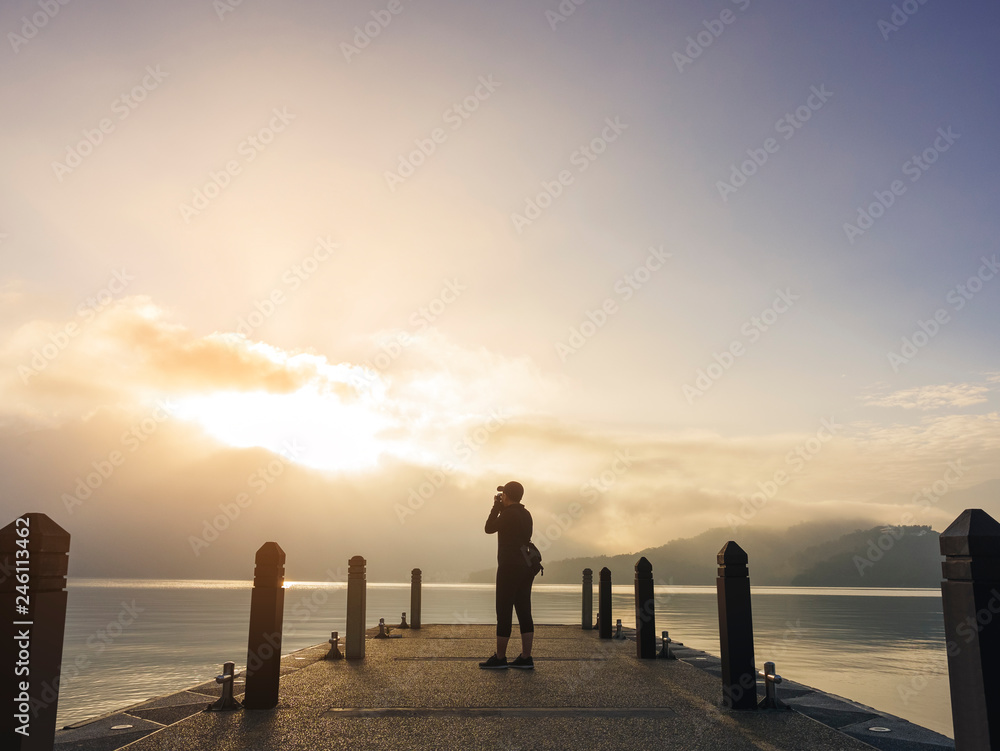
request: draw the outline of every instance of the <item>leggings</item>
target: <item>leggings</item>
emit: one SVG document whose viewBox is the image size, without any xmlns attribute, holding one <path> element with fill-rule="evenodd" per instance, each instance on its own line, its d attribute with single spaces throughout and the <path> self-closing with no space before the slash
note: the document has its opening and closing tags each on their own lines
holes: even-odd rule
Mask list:
<svg viewBox="0 0 1000 751">
<path fill-rule="evenodd" d="M 521 633 L 534 632 L 530 598 L 534 574 L 522 564 L 510 565 L 503 564 L 498 566 L 496 580 L 496 603 L 497 625 L 496 633 L 498 637 L 510 637 L 512 629 L 512 608 L 516 611 Z"/>
</svg>

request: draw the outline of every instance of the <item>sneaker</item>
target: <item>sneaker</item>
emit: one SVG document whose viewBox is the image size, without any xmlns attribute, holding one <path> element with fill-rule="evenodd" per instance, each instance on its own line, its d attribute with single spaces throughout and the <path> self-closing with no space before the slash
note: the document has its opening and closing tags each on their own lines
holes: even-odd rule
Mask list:
<svg viewBox="0 0 1000 751">
<path fill-rule="evenodd" d="M 530 670 L 534 668 L 533 660 L 530 656 L 523 658 L 519 656 L 509 663 L 510 668 L 526 669 Z"/>
<path fill-rule="evenodd" d="M 481 669 L 505 669 L 509 666 L 506 658 L 500 658 L 494 653 L 487 661 L 478 663 Z"/>
</svg>

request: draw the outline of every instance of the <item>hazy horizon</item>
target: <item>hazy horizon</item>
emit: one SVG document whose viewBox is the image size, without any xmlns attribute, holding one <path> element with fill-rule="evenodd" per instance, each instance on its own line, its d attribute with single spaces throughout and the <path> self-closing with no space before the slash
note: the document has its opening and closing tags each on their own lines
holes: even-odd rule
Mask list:
<svg viewBox="0 0 1000 751">
<path fill-rule="evenodd" d="M 288 578 L 327 579 L 360 553 L 369 561 L 369 579 L 419 566 L 431 582 L 492 566 L 497 542 L 482 531 L 496 485 L 519 479 L 548 559 L 624 553 L 721 528 L 787 528 L 801 522 L 947 525 L 967 507 L 1000 517 L 1000 298 L 995 128 L 998 104 L 988 87 L 1000 50 L 1000 10 L 992 3 L 719 0 L 714 3 L 519 2 L 498 5 L 390 0 L 341 5 L 190 0 L 122 6 L 105 0 L 44 4 L 15 0 L 0 8 L 3 174 L 0 178 L 0 454 L 6 523 L 24 512 L 43 511 L 72 534 L 70 576 L 249 578 L 255 549 L 272 539 L 286 550 Z"/>
</svg>

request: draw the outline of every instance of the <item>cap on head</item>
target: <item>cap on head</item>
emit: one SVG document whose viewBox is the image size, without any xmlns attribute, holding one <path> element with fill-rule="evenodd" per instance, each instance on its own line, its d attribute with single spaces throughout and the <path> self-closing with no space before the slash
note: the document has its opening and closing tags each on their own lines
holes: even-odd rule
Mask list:
<svg viewBox="0 0 1000 751">
<path fill-rule="evenodd" d="M 521 501 L 523 497 L 524 489 L 520 483 L 515 481 L 511 481 L 502 486 L 498 486 L 498 490 L 504 491 L 510 500 L 516 503 Z"/>
</svg>

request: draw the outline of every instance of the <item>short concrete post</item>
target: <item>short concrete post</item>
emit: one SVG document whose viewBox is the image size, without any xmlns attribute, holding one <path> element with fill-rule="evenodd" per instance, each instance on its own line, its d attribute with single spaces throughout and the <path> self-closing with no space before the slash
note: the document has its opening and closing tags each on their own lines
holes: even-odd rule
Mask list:
<svg viewBox="0 0 1000 751">
<path fill-rule="evenodd" d="M 591 568 L 585 568 L 583 571 L 582 594 L 582 630 L 593 630 L 593 573 Z"/>
<path fill-rule="evenodd" d="M 607 567 L 603 567 L 599 573 L 599 605 L 598 622 L 599 638 L 604 639 L 608 639 L 612 638 L 612 627 L 611 618 L 612 614 L 611 601 L 612 591 L 611 572 Z"/>
<path fill-rule="evenodd" d="M 0 685 L 3 711 L 0 732 L 4 749 L 27 751 L 52 749 L 54 742 L 67 603 L 66 580 L 70 535 L 43 513 L 27 513 L 0 530 L 0 649 L 3 675 Z M 19 666 L 28 668 L 28 674 L 18 672 Z"/>
<path fill-rule="evenodd" d="M 278 702 L 282 632 L 283 622 L 285 553 L 276 542 L 267 542 L 256 552 L 254 580 L 251 605 L 245 692 L 243 706 L 247 709 L 273 709 Z"/>
<path fill-rule="evenodd" d="M 634 595 L 635 599 L 636 623 L 636 656 L 641 659 L 656 659 L 655 640 L 655 611 L 654 588 L 651 563 L 643 556 L 635 565 Z"/>
<path fill-rule="evenodd" d="M 728 541 L 717 556 L 718 567 L 717 591 L 724 705 L 728 708 L 738 710 L 755 710 L 757 706 L 750 586 L 748 572 L 748 555 L 735 541 Z"/>
<path fill-rule="evenodd" d="M 361 556 L 354 556 L 349 560 L 348 577 L 347 608 L 347 616 L 346 623 L 347 629 L 345 650 L 347 659 L 363 659 L 365 655 L 366 603 L 366 560 Z"/>
<path fill-rule="evenodd" d="M 414 568 L 411 572 L 411 582 L 410 629 L 421 629 L 421 589 L 422 573 L 420 568 Z"/>
<path fill-rule="evenodd" d="M 966 510 L 939 536 L 940 552 L 947 557 L 943 563 L 942 602 L 948 660 L 951 701 L 956 751 L 975 751 L 1000 748 L 1000 683 L 997 672 L 1000 661 L 1000 524 L 981 509 Z"/>
</svg>

